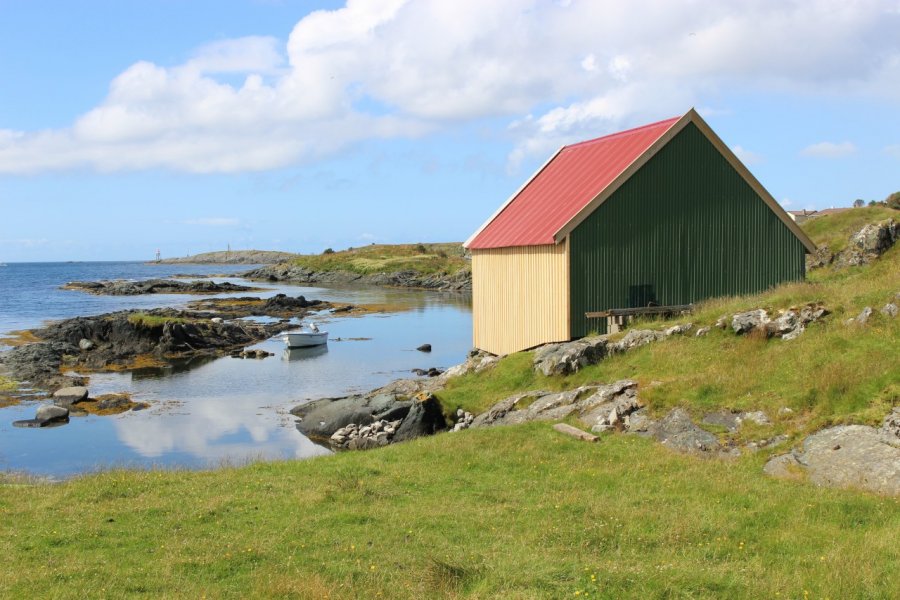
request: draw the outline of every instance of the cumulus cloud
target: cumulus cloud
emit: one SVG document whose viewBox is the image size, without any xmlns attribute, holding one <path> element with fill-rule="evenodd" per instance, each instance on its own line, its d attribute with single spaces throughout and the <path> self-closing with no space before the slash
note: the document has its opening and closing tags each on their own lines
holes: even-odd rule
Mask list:
<svg viewBox="0 0 900 600">
<path fill-rule="evenodd" d="M 727 2 L 700 0 L 690 9 L 664 0 L 549 2 L 534 0 L 349 0 L 343 8 L 315 11 L 299 21 L 286 41 L 260 35 L 202 45 L 185 63 L 167 66 L 142 61 L 132 65 L 112 81 L 106 98 L 68 127 L 38 131 L 0 130 L 0 173 L 29 173 L 78 167 L 106 171 L 163 168 L 197 173 L 257 171 L 317 160 L 365 139 L 420 136 L 478 119 L 505 119 L 513 148 L 509 163 L 544 154 L 564 143 L 683 113 L 688 107 L 724 89 L 826 92 L 900 101 L 900 13 L 888 3 L 876 0 L 836 3 L 831 0 L 807 0 Z"/>
<path fill-rule="evenodd" d="M 848 141 L 838 142 L 823 141 L 808 146 L 801 151 L 801 155 L 810 157 L 823 158 L 840 158 L 848 156 L 855 153 L 857 149 L 854 143 Z"/>
</svg>

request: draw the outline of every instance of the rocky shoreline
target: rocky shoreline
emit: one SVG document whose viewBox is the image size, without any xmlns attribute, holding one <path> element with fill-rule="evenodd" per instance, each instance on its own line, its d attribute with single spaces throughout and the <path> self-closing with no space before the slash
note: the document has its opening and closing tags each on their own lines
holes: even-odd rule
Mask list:
<svg viewBox="0 0 900 600">
<path fill-rule="evenodd" d="M 155 294 L 214 294 L 240 292 L 254 292 L 265 291 L 261 288 L 257 288 L 235 284 L 229 282 L 217 283 L 208 280 L 184 282 L 167 279 L 150 279 L 144 280 L 74 281 L 65 283 L 60 289 L 79 291 L 97 295 L 125 296 Z"/>
<path fill-rule="evenodd" d="M 342 270 L 326 271 L 316 271 L 300 266 L 288 263 L 282 263 L 263 267 L 242 273 L 240 277 L 250 280 L 270 282 L 280 282 L 296 284 L 358 284 L 425 289 L 438 291 L 471 292 L 472 286 L 472 278 L 471 269 L 463 269 L 453 275 L 442 273 L 431 275 L 423 275 L 417 271 L 411 270 L 388 273 L 369 274 L 365 275 Z"/>
<path fill-rule="evenodd" d="M 290 319 L 305 317 L 310 311 L 332 309 L 331 303 L 280 294 L 268 299 L 246 297 L 235 299 L 215 299 L 194 302 L 189 309 L 160 308 L 145 311 L 131 310 L 62 320 L 38 329 L 23 332 L 25 339 L 34 341 L 22 344 L 0 355 L 0 369 L 20 386 L 20 397 L 33 398 L 35 391 L 53 392 L 61 388 L 83 385 L 87 379 L 81 376 L 64 374 L 70 371 L 84 372 L 133 369 L 143 365 L 164 365 L 166 360 L 210 356 L 241 355 L 245 347 L 265 340 L 294 326 Z M 245 318 L 253 316 L 269 316 L 280 320 L 272 323 L 259 323 Z"/>
<path fill-rule="evenodd" d="M 900 495 L 900 407 L 886 417 L 881 430 L 861 425 L 826 428 L 801 441 L 779 433 L 764 434 L 778 420 L 791 420 L 794 412 L 785 407 L 775 416 L 760 410 L 742 412 L 720 409 L 708 412 L 696 421 L 686 409 L 677 406 L 663 415 L 654 415 L 640 398 L 638 381 L 630 380 L 592 384 L 560 392 L 537 390 L 517 394 L 501 400 L 477 416 L 460 409 L 450 413 L 440 403 L 439 394 L 451 378 L 494 368 L 500 357 L 474 350 L 465 362 L 431 378 L 401 379 L 362 395 L 314 400 L 291 409 L 298 430 L 312 440 L 336 450 L 365 450 L 437 433 L 540 421 L 555 422 L 571 418 L 596 434 L 628 433 L 651 438 L 676 451 L 708 458 L 727 459 L 784 446 L 793 440 L 800 448 L 769 460 L 764 471 L 775 477 L 801 477 L 806 470 L 815 484 L 859 488 L 890 495 Z M 734 335 L 781 339 L 788 344 L 831 312 L 819 303 L 773 311 L 759 309 L 722 317 L 713 325 L 696 328 L 690 322 L 660 330 L 631 330 L 618 341 L 602 336 L 543 346 L 534 352 L 533 369 L 548 377 L 569 375 L 609 357 L 676 336 L 704 337 L 715 327 L 732 331 Z M 764 433 L 748 441 L 740 432 L 747 422 Z M 594 441 L 598 438 L 567 425 L 581 439 Z"/>
</svg>

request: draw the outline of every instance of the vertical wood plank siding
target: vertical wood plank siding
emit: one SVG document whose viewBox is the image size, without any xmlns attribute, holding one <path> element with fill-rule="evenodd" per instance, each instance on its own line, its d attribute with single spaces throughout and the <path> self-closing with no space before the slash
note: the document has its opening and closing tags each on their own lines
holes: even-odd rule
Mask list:
<svg viewBox="0 0 900 600">
<path fill-rule="evenodd" d="M 472 250 L 473 289 L 473 314 L 474 346 L 495 354 L 508 354 L 544 343 L 569 339 L 568 296 L 569 284 L 566 242 L 554 245 Z"/>
<path fill-rule="evenodd" d="M 570 234 L 571 336 L 582 337 L 592 331 L 605 332 L 605 320 L 585 318 L 584 312 L 644 305 L 649 298 L 661 305 L 685 304 L 716 296 L 754 293 L 784 281 L 801 280 L 804 276 L 805 247 L 800 242 L 693 124 L 691 123 Z"/>
</svg>

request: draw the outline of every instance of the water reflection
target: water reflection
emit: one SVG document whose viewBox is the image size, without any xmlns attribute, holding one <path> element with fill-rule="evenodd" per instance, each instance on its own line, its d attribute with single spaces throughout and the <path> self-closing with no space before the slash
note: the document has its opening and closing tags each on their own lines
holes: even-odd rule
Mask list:
<svg viewBox="0 0 900 600">
<path fill-rule="evenodd" d="M 89 386 L 93 396 L 118 392 L 129 392 L 135 401 L 149 402 L 151 409 L 112 417 L 74 417 L 69 425 L 49 431 L 12 429 L 11 421 L 34 416 L 35 403 L 0 410 L 0 468 L 22 469 L 48 475 L 68 475 L 110 465 L 144 466 L 163 465 L 206 467 L 220 462 L 262 458 L 288 458 L 314 456 L 327 452 L 296 431 L 289 409 L 312 398 L 340 396 L 369 390 L 398 377 L 408 377 L 412 368 L 448 367 L 463 361 L 471 343 L 471 315 L 469 305 L 459 296 L 400 290 L 295 288 L 284 293 L 353 304 L 390 303 L 409 308 L 404 312 L 358 316 L 318 315 L 316 319 L 327 320 L 331 341 L 326 346 L 286 349 L 278 337 L 252 347 L 276 354 L 266 359 L 211 358 L 203 357 L 176 362 L 164 368 L 149 368 L 127 373 L 92 374 Z M 431 343 L 433 351 L 427 354 L 414 350 L 423 343 Z M 284 285 L 271 292 L 286 291 Z"/>
<path fill-rule="evenodd" d="M 310 359 L 324 354 L 328 352 L 328 344 L 310 347 L 290 348 L 285 348 L 282 354 L 282 359 L 288 361 L 294 361 Z"/>
</svg>

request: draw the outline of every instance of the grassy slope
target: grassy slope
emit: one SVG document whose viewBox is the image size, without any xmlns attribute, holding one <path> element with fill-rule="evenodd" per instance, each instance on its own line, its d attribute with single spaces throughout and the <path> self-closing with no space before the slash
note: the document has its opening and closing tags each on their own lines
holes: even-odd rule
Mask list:
<svg viewBox="0 0 900 600">
<path fill-rule="evenodd" d="M 86 476 L 58 485 L 34 484 L 8 476 L 0 491 L 0 597 L 170 596 L 343 598 L 502 597 L 514 598 L 587 597 L 807 598 L 891 598 L 900 564 L 900 501 L 851 491 L 819 489 L 802 482 L 773 481 L 761 473 L 765 452 L 728 462 L 683 457 L 645 440 L 614 435 L 593 446 L 558 435 L 546 423 L 449 434 L 364 453 L 349 453 L 306 461 L 259 464 L 210 472 L 115 472 Z M 775 428 L 797 434 L 830 421 L 877 419 L 897 398 L 899 321 L 876 316 L 867 328 L 845 328 L 840 321 L 868 304 L 880 306 L 900 288 L 900 249 L 895 249 L 874 266 L 842 272 L 816 271 L 808 284 L 784 286 L 755 298 L 721 299 L 703 306 L 693 319 L 708 323 L 729 310 L 823 299 L 836 313 L 793 342 L 737 339 L 719 331 L 704 339 L 672 339 L 611 360 L 562 381 L 535 378 L 528 353 L 507 357 L 492 374 L 465 379 L 443 398 L 466 405 L 486 404 L 516 389 L 565 386 L 630 376 L 642 381 L 641 396 L 657 411 L 682 403 L 697 411 L 717 404 L 739 408 L 794 407 L 797 416 L 777 422 Z"/>
<path fill-rule="evenodd" d="M 867 223 L 893 218 L 897 220 L 900 216 L 896 210 L 883 206 L 873 206 L 846 211 L 824 217 L 810 219 L 802 224 L 803 228 L 819 246 L 827 245 L 832 252 L 837 252 L 845 248 L 849 237 Z"/>
<path fill-rule="evenodd" d="M 453 274 L 468 266 L 468 261 L 463 258 L 464 252 L 461 245 L 457 243 L 429 244 L 372 245 L 326 254 L 298 256 L 293 262 L 298 265 L 317 271 L 335 271 L 339 270 L 362 274 L 388 273 L 409 270 L 414 270 L 424 275 L 439 273 Z"/>
<path fill-rule="evenodd" d="M 618 435 L 591 446 L 554 433 L 546 423 L 521 427 L 448 434 L 376 451 L 295 462 L 268 463 L 211 472 L 110 472 L 56 485 L 0 485 L 0 597 L 183 597 L 416 598 L 449 597 L 562 598 L 589 591 L 589 597 L 804 598 L 805 589 L 814 598 L 890 598 L 900 569 L 895 533 L 900 529 L 898 500 L 767 479 L 760 474 L 760 456 L 731 463 L 678 456 L 646 440 Z"/>
</svg>

